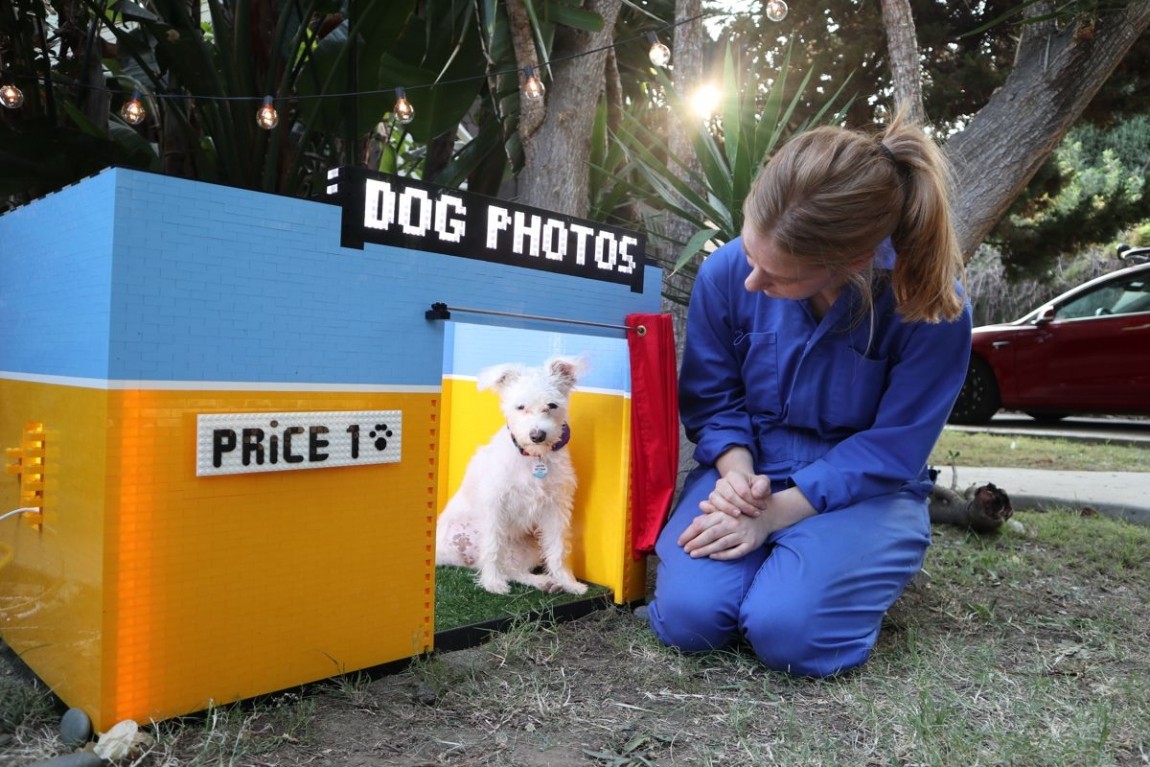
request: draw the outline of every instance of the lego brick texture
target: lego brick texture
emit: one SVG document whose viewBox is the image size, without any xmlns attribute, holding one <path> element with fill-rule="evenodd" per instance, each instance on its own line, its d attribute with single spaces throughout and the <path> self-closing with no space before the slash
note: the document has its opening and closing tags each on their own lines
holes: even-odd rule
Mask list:
<svg viewBox="0 0 1150 767">
<path fill-rule="evenodd" d="M 340 246 L 340 207 L 122 169 L 110 169 L 0 217 L 0 443 L 16 445 L 29 421 L 43 423 L 48 442 L 42 530 L 14 523 L 0 531 L 0 542 L 13 553 L 0 586 L 0 604 L 36 604 L 0 627 L 4 639 L 67 704 L 84 709 L 101 730 L 124 718 L 162 719 L 419 654 L 433 646 L 435 522 L 445 444 L 443 415 L 492 407 L 468 379 L 480 365 L 513 360 L 534 364 L 553 353 L 587 353 L 591 366 L 576 403 L 583 507 L 575 523 L 584 543 L 572 550 L 578 573 L 613 586 L 622 600 L 642 581 L 626 558 L 629 397 L 624 330 L 455 311 L 450 322 L 425 318 L 432 303 L 622 326 L 629 313 L 659 311 L 661 271 L 648 266 L 643 294 L 623 285 L 442 254 L 369 244 L 362 251 Z M 402 412 L 402 458 L 397 462 L 300 471 L 196 476 L 197 418 L 210 414 L 245 414 L 270 425 L 273 414 Z M 0 497 L 9 509 L 19 502 L 18 478 L 12 474 Z M 463 466 L 472 444 L 453 447 L 453 465 Z M 442 406 L 457 388 L 463 410 Z"/>
<path fill-rule="evenodd" d="M 462 307 L 622 325 L 627 313 L 659 310 L 659 270 L 647 266 L 645 291 L 637 295 L 624 286 L 458 257 L 370 244 L 361 250 L 340 247 L 340 207 L 123 169 L 109 169 L 66 190 L 0 217 L 0 238 L 8 251 L 0 278 L 0 326 L 5 327 L 0 371 L 123 381 L 178 381 L 438 385 L 442 372 L 442 322 L 425 319 L 424 313 L 435 301 Z M 540 321 L 475 316 L 478 323 L 539 328 Z M 590 329 L 586 332 L 622 336 L 622 331 Z"/>
<path fill-rule="evenodd" d="M 0 216 L 0 370 L 89 378 L 106 378 L 109 364 L 109 323 L 113 295 L 111 261 L 114 232 L 112 205 L 116 196 L 116 174 L 104 172 Z"/>
</svg>

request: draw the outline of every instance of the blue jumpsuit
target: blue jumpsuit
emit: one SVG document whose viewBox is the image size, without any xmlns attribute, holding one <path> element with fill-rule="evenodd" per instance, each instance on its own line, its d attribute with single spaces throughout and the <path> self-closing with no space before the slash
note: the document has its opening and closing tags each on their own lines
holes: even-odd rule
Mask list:
<svg viewBox="0 0 1150 767">
<path fill-rule="evenodd" d="M 930 539 L 927 460 L 964 380 L 970 352 L 971 322 L 969 304 L 956 322 L 902 322 L 887 278 L 894 257 L 888 246 L 878 251 L 873 314 L 862 309 L 857 289 L 848 285 L 820 322 L 804 300 L 775 299 L 743 288 L 750 271 L 739 238 L 717 250 L 703 263 L 692 292 L 680 379 L 681 417 L 699 466 L 687 477 L 680 499 L 657 542 L 658 566 L 655 595 L 648 612 L 653 630 L 663 643 L 688 651 L 706 651 L 745 639 L 767 667 L 813 678 L 833 675 L 864 663 L 875 643 L 884 614 L 922 564 Z M 732 445 L 750 449 L 757 473 L 770 476 L 774 492 L 797 485 L 818 513 L 770 535 L 764 547 L 734 562 L 689 557 L 676 542 L 718 480 L 714 461 Z"/>
</svg>

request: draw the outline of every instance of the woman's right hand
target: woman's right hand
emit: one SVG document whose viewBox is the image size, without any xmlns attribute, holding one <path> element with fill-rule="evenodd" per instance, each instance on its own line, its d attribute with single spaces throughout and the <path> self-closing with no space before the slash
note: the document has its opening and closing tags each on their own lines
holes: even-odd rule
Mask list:
<svg viewBox="0 0 1150 767">
<path fill-rule="evenodd" d="M 764 475 L 758 475 L 739 469 L 727 471 L 717 482 L 714 490 L 698 505 L 704 513 L 724 513 L 732 517 L 745 516 L 756 518 L 760 516 L 771 494 L 770 479 Z"/>
</svg>

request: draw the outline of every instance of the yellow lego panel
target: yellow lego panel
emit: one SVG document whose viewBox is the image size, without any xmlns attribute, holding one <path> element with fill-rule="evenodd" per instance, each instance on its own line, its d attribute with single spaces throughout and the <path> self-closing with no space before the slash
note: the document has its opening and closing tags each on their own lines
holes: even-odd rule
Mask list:
<svg viewBox="0 0 1150 767">
<path fill-rule="evenodd" d="M 12 426 L 33 416 L 45 424 L 49 447 L 43 532 L 12 524 L 0 529 L 0 544 L 13 552 L 0 574 L 0 628 L 5 639 L 67 704 L 84 709 L 99 730 L 123 719 L 161 719 L 418 654 L 431 648 L 434 610 L 434 544 L 438 395 L 419 393 L 114 391 L 0 381 L 3 439 L 14 442 L 20 435 Z M 196 477 L 196 416 L 209 413 L 321 412 L 347 410 L 399 410 L 404 415 L 400 463 L 210 477 Z M 16 477 L 10 477 L 0 496 L 5 503 L 16 503 Z"/>
<path fill-rule="evenodd" d="M 107 392 L 45 385 L 0 379 L 0 446 L 18 447 L 29 419 L 44 424 L 46 449 L 44 468 L 44 506 L 39 530 L 9 518 L 0 525 L 0 630 L 9 647 L 65 700 L 98 701 L 102 685 L 104 570 L 102 547 L 104 538 L 103 500 L 106 484 L 106 456 Z M 20 475 L 6 473 L 0 480 L 0 512 L 21 506 Z"/>
</svg>

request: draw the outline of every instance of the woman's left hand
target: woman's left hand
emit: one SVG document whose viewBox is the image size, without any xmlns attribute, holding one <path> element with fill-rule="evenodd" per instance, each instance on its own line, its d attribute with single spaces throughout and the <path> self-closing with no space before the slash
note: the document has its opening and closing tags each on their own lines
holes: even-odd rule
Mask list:
<svg viewBox="0 0 1150 767">
<path fill-rule="evenodd" d="M 691 558 L 709 557 L 718 560 L 731 560 L 740 558 L 762 546 L 772 530 L 769 514 L 753 517 L 742 515 L 735 517 L 722 513 L 705 513 L 695 518 L 678 539 L 678 543 Z"/>
</svg>

